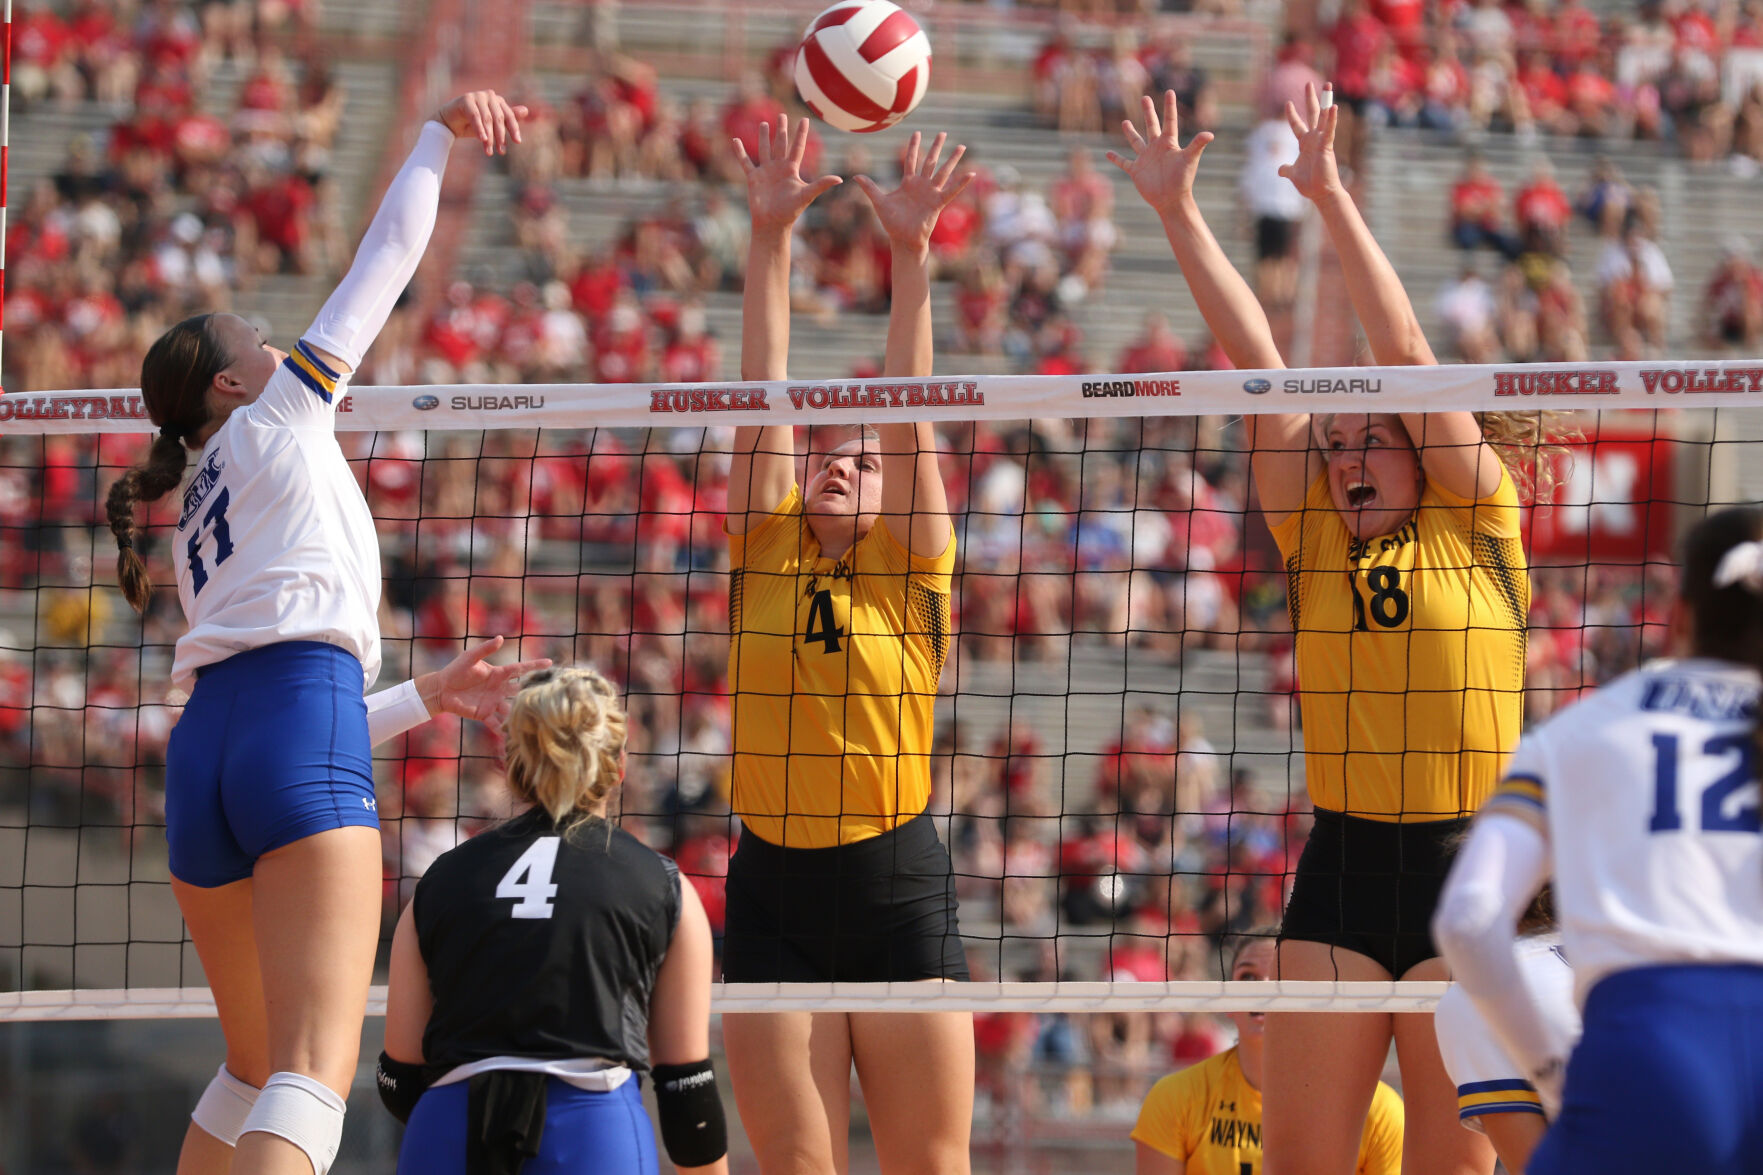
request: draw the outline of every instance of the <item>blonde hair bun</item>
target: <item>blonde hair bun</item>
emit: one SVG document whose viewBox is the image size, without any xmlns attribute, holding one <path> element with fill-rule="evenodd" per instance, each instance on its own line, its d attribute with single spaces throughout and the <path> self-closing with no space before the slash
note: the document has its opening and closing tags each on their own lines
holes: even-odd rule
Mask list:
<svg viewBox="0 0 1763 1175">
<path fill-rule="evenodd" d="M 565 667 L 538 671 L 524 679 L 515 695 L 504 730 L 507 781 L 517 798 L 544 809 L 558 826 L 566 826 L 600 813 L 608 796 L 621 782 L 628 721 L 616 691 L 604 676 L 589 667 Z"/>
</svg>

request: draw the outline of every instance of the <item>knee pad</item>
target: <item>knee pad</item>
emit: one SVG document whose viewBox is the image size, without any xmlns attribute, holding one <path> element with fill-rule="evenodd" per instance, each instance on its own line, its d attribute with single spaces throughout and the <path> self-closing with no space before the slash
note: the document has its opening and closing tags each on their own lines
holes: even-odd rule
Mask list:
<svg viewBox="0 0 1763 1175">
<path fill-rule="evenodd" d="M 315 1079 L 298 1073 L 284 1071 L 273 1074 L 265 1084 L 239 1133 L 264 1132 L 283 1138 L 301 1149 L 309 1158 L 315 1175 L 327 1175 L 339 1149 L 346 1108 L 344 1100 L 328 1087 Z"/>
<path fill-rule="evenodd" d="M 235 1077 L 223 1064 L 204 1091 L 191 1115 L 192 1121 L 205 1132 L 229 1146 L 235 1146 L 247 1118 L 259 1095 L 259 1089 Z"/>
</svg>

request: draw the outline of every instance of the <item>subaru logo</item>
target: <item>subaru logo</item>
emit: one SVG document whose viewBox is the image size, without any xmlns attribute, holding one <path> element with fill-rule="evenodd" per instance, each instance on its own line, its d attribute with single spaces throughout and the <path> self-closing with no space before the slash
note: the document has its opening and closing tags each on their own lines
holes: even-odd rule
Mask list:
<svg viewBox="0 0 1763 1175">
<path fill-rule="evenodd" d="M 1242 386 L 1245 392 L 1254 395 L 1260 395 L 1268 393 L 1272 386 L 1269 380 L 1261 378 L 1246 380 Z"/>
<path fill-rule="evenodd" d="M 432 410 L 438 407 L 440 402 L 438 396 L 431 394 L 422 394 L 413 398 L 412 405 L 415 409 L 422 411 Z"/>
</svg>

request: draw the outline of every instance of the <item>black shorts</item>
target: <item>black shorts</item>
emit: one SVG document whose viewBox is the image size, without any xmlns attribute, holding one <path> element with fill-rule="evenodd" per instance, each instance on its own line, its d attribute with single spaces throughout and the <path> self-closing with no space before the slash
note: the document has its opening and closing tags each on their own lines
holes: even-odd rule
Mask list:
<svg viewBox="0 0 1763 1175">
<path fill-rule="evenodd" d="M 1291 255 L 1295 236 L 1296 222 L 1277 217 L 1263 216 L 1256 218 L 1255 227 L 1256 253 L 1258 260 L 1282 259 Z"/>
<path fill-rule="evenodd" d="M 951 860 L 928 816 L 922 814 L 881 835 L 847 845 L 814 849 L 782 848 L 745 829 L 729 865 L 722 976 L 729 982 L 907 981 L 942 978 L 967 981 L 969 974 L 958 926 Z"/>
<path fill-rule="evenodd" d="M 1320 809 L 1314 812 L 1314 826 L 1297 865 L 1279 939 L 1318 942 L 1346 948 L 1373 959 L 1398 979 L 1420 962 L 1438 955 L 1429 928 L 1458 838 L 1470 823 L 1463 819 L 1409 823 L 1375 821 Z"/>
</svg>

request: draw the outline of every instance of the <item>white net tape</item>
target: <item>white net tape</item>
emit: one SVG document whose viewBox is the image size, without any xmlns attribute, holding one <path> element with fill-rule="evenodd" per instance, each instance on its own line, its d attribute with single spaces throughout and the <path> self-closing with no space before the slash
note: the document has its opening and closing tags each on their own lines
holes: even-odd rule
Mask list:
<svg viewBox="0 0 1763 1175">
<path fill-rule="evenodd" d="M 1187 372 L 1150 375 L 960 376 L 923 380 L 741 382 L 687 385 L 434 385 L 354 389 L 339 407 L 337 428 L 344 431 L 776 425 L 1106 417 L 1270 414 L 1319 411 L 1430 412 L 1461 410 L 1731 408 L 1763 394 L 1763 363 L 1743 360 L 1703 362 L 1665 360 L 1589 365 L 1374 367 Z M 125 433 L 151 430 L 137 390 L 111 389 L 0 395 L 0 434 Z"/>
<path fill-rule="evenodd" d="M 1443 982 L 1327 981 L 1267 981 L 1077 982 L 726 983 L 713 986 L 712 1009 L 717 1012 L 924 1012 L 941 1011 L 1079 1013 L 1169 1010 L 1204 1012 L 1430 1012 L 1449 985 Z M 0 994 L 0 1022 L 145 1019 L 208 1018 L 217 1014 L 208 988 L 145 988 L 133 989 L 35 991 Z M 368 1014 L 384 1015 L 386 988 L 376 986 L 369 993 Z"/>
</svg>

